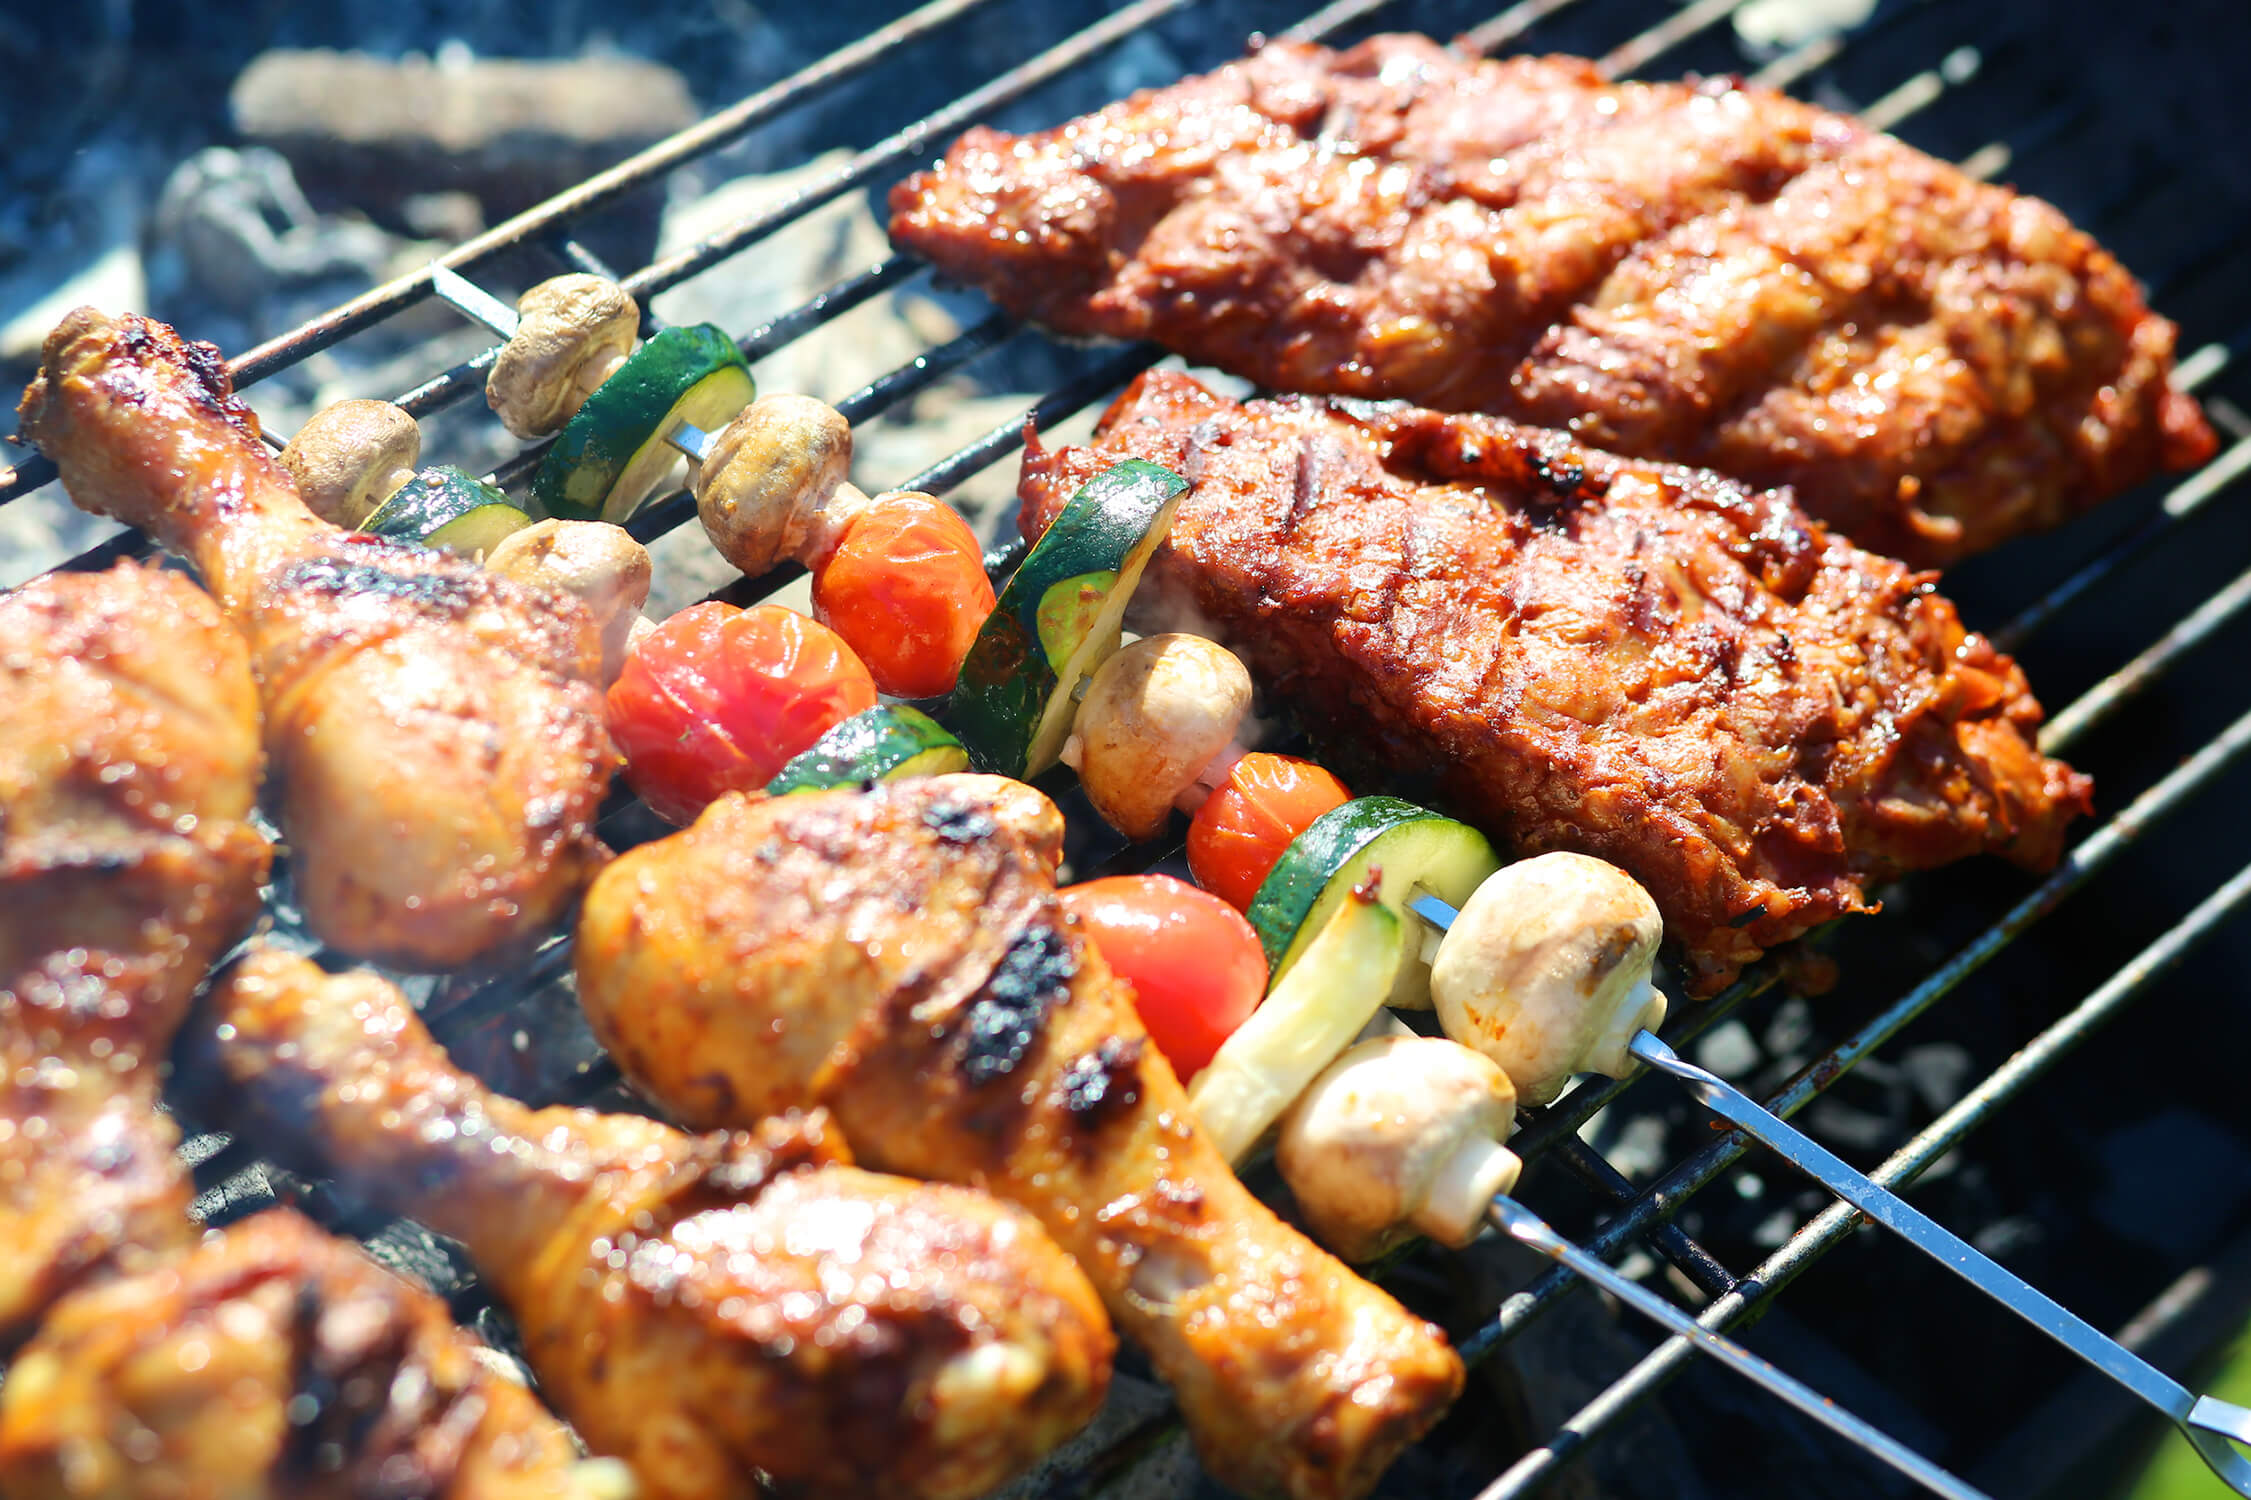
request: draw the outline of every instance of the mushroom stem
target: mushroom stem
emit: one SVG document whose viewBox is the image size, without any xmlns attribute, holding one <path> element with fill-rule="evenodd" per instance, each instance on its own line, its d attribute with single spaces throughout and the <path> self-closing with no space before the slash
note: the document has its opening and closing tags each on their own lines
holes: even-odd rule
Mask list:
<svg viewBox="0 0 2251 1500">
<path fill-rule="evenodd" d="M 1449 1247 L 1465 1244 L 1480 1232 L 1491 1200 L 1514 1187 L 1523 1166 L 1520 1158 L 1499 1141 L 1478 1137 L 1461 1141 L 1434 1171 L 1425 1198 L 1409 1218 L 1414 1228 Z"/>
<path fill-rule="evenodd" d="M 1588 1039 L 1582 1061 L 1584 1070 L 1613 1078 L 1623 1077 L 1637 1065 L 1631 1057 L 1630 1044 L 1635 1033 L 1646 1030 L 1654 1032 L 1662 1023 L 1667 1011 L 1667 998 L 1645 980 L 1604 1014 L 1604 1020 Z"/>
<path fill-rule="evenodd" d="M 1173 805 L 1183 813 L 1193 816 L 1210 796 L 1226 784 L 1236 764 L 1251 749 L 1240 738 L 1232 739 L 1199 770 L 1194 777 L 1173 799 Z"/>
</svg>

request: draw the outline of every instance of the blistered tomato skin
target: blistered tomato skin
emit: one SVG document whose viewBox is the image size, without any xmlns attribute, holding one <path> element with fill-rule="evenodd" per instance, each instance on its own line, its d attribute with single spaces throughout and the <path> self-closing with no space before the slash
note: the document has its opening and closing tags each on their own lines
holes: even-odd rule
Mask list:
<svg viewBox="0 0 2251 1500">
<path fill-rule="evenodd" d="M 626 779 L 653 809 L 675 824 L 686 824 L 723 791 L 760 791 L 783 765 L 842 719 L 875 705 L 877 691 L 867 670 L 840 637 L 815 621 L 778 605 L 761 605 L 747 610 L 711 601 L 682 611 L 661 624 L 637 645 L 607 696 L 608 729 L 627 761 Z"/>
<path fill-rule="evenodd" d="M 1193 818 L 1187 837 L 1187 858 L 1197 882 L 1238 910 L 1247 910 L 1266 877 L 1291 842 L 1323 814 L 1349 800 L 1350 794 L 1335 776 L 1314 763 L 1294 757 L 1255 752 L 1244 755 L 1231 770 L 1227 782 L 1206 799 Z"/>
<path fill-rule="evenodd" d="M 1254 931 L 1238 912 L 1208 893 L 1166 875 L 1117 876 L 1066 887 L 1059 894 L 1067 910 L 1077 916 L 1106 963 L 1130 987 L 1145 1029 L 1184 1083 L 1205 1067 L 1222 1044 L 1256 1008 L 1265 992 L 1268 965 Z"/>
<path fill-rule="evenodd" d="M 836 631 L 859 653 L 882 692 L 905 698 L 933 697 L 952 691 L 963 659 L 996 601 L 976 538 L 962 517 L 945 503 L 920 494 L 892 494 L 879 497 L 848 522 L 830 557 L 816 571 L 813 584 L 814 617 Z"/>
</svg>

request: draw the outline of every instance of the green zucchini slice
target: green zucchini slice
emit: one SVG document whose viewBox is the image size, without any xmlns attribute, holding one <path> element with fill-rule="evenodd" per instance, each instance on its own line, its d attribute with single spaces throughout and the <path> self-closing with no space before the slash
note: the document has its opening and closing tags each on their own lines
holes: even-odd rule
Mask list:
<svg viewBox="0 0 2251 1500">
<path fill-rule="evenodd" d="M 766 786 L 767 793 L 774 795 L 964 771 L 970 760 L 960 741 L 925 714 L 905 705 L 878 705 L 842 720 L 807 749 L 789 761 Z"/>
<path fill-rule="evenodd" d="M 529 516 L 498 489 L 453 467 L 436 466 L 422 470 L 369 514 L 360 529 L 367 533 L 439 548 L 467 556 L 479 556 L 511 532 L 530 524 Z"/>
<path fill-rule="evenodd" d="M 1293 968 L 1326 922 L 1374 872 L 1378 872 L 1377 900 L 1413 927 L 1421 922 L 1406 911 L 1405 903 L 1419 890 L 1458 908 L 1502 864 L 1486 837 L 1471 827 L 1402 800 L 1381 796 L 1354 799 L 1326 812 L 1290 844 L 1258 890 L 1246 914 L 1268 957 L 1274 986 Z M 1428 963 L 1412 953 L 1400 966 L 1389 1004 L 1404 1008 L 1429 1008 Z"/>
<path fill-rule="evenodd" d="M 1384 1003 L 1404 958 L 1407 922 L 1377 900 L 1347 899 L 1333 910 L 1306 948 L 1307 962 L 1296 967 L 1228 1039 L 1190 1087 L 1189 1098 L 1204 1132 L 1231 1163 L 1239 1161 L 1317 1076 L 1349 1045 Z"/>
<path fill-rule="evenodd" d="M 965 658 L 947 713 L 977 766 L 986 770 L 1027 779 L 1057 762 L 1087 678 L 1117 647 L 1128 602 L 1150 557 L 1166 537 L 1188 480 L 1144 460 L 1129 459 L 1093 479 L 1073 495 L 1009 581 Z"/>
<path fill-rule="evenodd" d="M 713 324 L 667 328 L 649 340 L 599 386 L 558 435 L 533 480 L 532 496 L 552 516 L 564 519 L 600 519 L 622 523 L 639 507 L 679 457 L 663 437 L 683 421 L 712 433 L 723 427 L 756 397 L 746 361 L 729 336 Z"/>
</svg>

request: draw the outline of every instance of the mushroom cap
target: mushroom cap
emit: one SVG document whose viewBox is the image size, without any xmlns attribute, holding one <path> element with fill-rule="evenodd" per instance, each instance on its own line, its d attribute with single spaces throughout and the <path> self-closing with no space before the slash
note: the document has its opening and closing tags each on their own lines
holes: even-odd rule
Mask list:
<svg viewBox="0 0 2251 1500">
<path fill-rule="evenodd" d="M 760 397 L 718 433 L 692 480 L 701 522 L 717 551 L 747 576 L 758 577 L 787 557 L 812 565 L 825 553 L 836 519 L 826 514 L 847 483 L 853 448 L 849 423 L 828 404 L 802 395 L 777 394 Z"/>
<path fill-rule="evenodd" d="M 575 273 L 546 280 L 527 291 L 519 301 L 520 325 L 496 358 L 485 388 L 489 405 L 513 434 L 528 439 L 558 430 L 631 349 L 638 333 L 639 312 L 634 300 L 615 283 L 601 277 Z"/>
<path fill-rule="evenodd" d="M 414 417 L 390 402 L 351 398 L 323 408 L 306 421 L 279 455 L 279 462 L 291 474 L 306 505 L 325 520 L 347 528 L 357 528 L 382 500 L 412 477 L 420 454 L 421 434 Z"/>
<path fill-rule="evenodd" d="M 602 637 L 604 682 L 612 681 L 622 667 L 633 625 L 650 592 L 653 569 L 649 551 L 621 528 L 606 522 L 548 519 L 519 530 L 504 538 L 486 557 L 486 570 L 521 581 L 542 583 L 567 591 L 588 605 Z"/>
<path fill-rule="evenodd" d="M 1663 920 L 1648 892 L 1617 866 L 1584 855 L 1556 851 L 1507 866 L 1486 880 L 1463 907 L 1431 966 L 1432 1000 L 1446 1034 L 1499 1062 L 1526 1101 L 1545 1104 L 1579 1071 L 1617 1074 L 1628 1068 L 1623 1045 L 1635 1030 L 1656 1025 L 1664 1013 L 1664 998 L 1648 985 Z"/>
<path fill-rule="evenodd" d="M 1315 1237 L 1348 1260 L 1367 1261 L 1416 1229 L 1457 1247 L 1475 1237 L 1492 1196 L 1513 1186 L 1517 1166 L 1513 1153 L 1497 1149 L 1513 1127 L 1516 1094 L 1506 1073 L 1486 1056 L 1441 1037 L 1389 1036 L 1357 1043 L 1320 1074 L 1283 1119 L 1276 1161 Z"/>
<path fill-rule="evenodd" d="M 1133 840 L 1149 839 L 1162 830 L 1175 800 L 1231 741 L 1251 703 L 1253 688 L 1248 671 L 1233 653 L 1203 637 L 1178 633 L 1144 637 L 1117 650 L 1094 672 L 1074 722 L 1078 767 L 1088 798 L 1105 821 Z"/>
</svg>

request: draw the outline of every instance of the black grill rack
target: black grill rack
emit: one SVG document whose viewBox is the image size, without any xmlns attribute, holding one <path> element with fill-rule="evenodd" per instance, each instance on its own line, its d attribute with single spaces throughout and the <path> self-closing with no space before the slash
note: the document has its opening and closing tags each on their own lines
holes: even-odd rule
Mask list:
<svg viewBox="0 0 2251 1500">
<path fill-rule="evenodd" d="M 643 303 L 842 195 L 873 190 L 934 155 L 961 129 L 1031 99 L 1055 121 L 1107 98 L 1092 63 L 1142 28 L 1196 20 L 1195 67 L 1226 61 L 1254 29 L 1343 42 L 1382 27 L 1464 32 L 1483 49 L 1586 51 L 1619 76 L 1744 69 L 1728 25 L 1745 0 L 1522 0 L 1496 16 L 1388 0 L 1343 0 L 1294 21 L 1258 0 L 1134 0 L 1060 41 L 1025 36 L 1029 57 L 932 114 L 875 142 L 785 202 L 682 251 L 618 277 Z M 2185 319 L 2181 380 L 2206 398 L 2227 442 L 2213 463 L 2076 528 L 1969 579 L 2014 602 L 1990 634 L 2011 650 L 2126 589 L 2150 585 L 2135 565 L 2245 497 L 2251 427 L 2224 395 L 2240 379 L 2251 308 L 2212 287 L 2244 225 L 2211 205 L 2183 214 L 2177 177 L 2126 182 L 2073 202 L 2049 171 L 2038 185 L 2099 236 L 2163 211 L 2174 220 L 2163 263 L 2137 262 L 2160 308 Z M 1937 151 L 1950 147 L 1969 171 L 1990 178 L 2047 153 L 2076 151 L 2103 129 L 2107 100 L 2090 91 L 2044 98 L 2008 82 L 2013 63 L 2050 45 L 2038 13 L 1974 8 L 1957 24 L 1944 7 L 1901 0 L 1849 33 L 1811 41 L 1751 68 L 1755 80 L 1847 109 Z M 1618 1172 L 1580 1134 L 1631 1083 L 1596 1080 L 1527 1115 L 1514 1145 L 1530 1164 L 1553 1160 L 1600 1199 L 1604 1215 L 1582 1243 L 1614 1262 L 1645 1246 L 1638 1262 L 1702 1302 L 1701 1321 L 1722 1330 L 1754 1316 L 1855 1229 L 1859 1216 L 1839 1203 L 1803 1222 L 1781 1248 L 1744 1274 L 1734 1273 L 1675 1224 L 1681 1208 L 1746 1154 L 1746 1138 L 1725 1132 L 1637 1183 Z M 2251 751 L 2251 694 L 2222 671 L 2209 684 L 2234 718 L 2124 797 L 2116 774 L 2104 782 L 2104 810 L 2056 871 L 2035 885 L 1984 871 L 1984 889 L 2018 896 L 1895 999 L 1879 1004 L 1766 1100 L 1785 1117 L 1805 1107 L 2112 866 L 2156 826 L 2210 798 Z M 469 275 L 499 253 L 544 252 L 562 268 L 605 270 L 571 235 L 578 220 L 872 70 L 899 65 L 950 27 L 976 25 L 1000 0 L 932 0 L 801 71 L 458 247 L 444 260 Z M 2058 1017 L 2018 1034 L 2022 1047 L 1874 1168 L 1878 1181 L 1903 1188 L 2023 1092 L 2098 1028 L 2150 994 L 2193 948 L 2237 919 L 2251 888 L 2249 867 L 2224 881 Z M 418 996 L 442 1041 L 544 1053 L 547 1094 L 577 1101 L 615 1094 L 616 1074 L 585 1037 L 568 994 L 569 940 L 559 937 L 510 972 L 456 975 L 425 985 Z M 2251 601 L 2251 570 L 2188 608 L 2158 639 L 2054 713 L 2040 744 L 2064 753 L 2148 698 L 2155 684 L 2239 623 Z M 1025 412 L 893 486 L 943 494 L 1019 447 L 1025 417 L 1045 429 L 1097 405 L 1162 355 L 1149 347 L 1055 351 L 1073 372 Z M 1488 1497 L 1532 1493 L 1690 1363 L 1687 1344 L 1664 1341 L 1486 1487 Z M 390 282 L 229 361 L 245 387 L 419 304 L 432 292 L 426 272 Z M 866 422 L 1003 345 L 1042 337 L 995 313 L 838 403 L 854 425 Z M 821 332 L 836 316 L 927 274 L 919 263 L 895 254 L 739 338 L 750 361 Z M 1576 1280 L 1560 1268 L 1537 1275 L 1456 1337 L 1471 1361 L 1485 1360 L 1554 1306 Z M 188 1148 L 215 1213 L 248 1200 L 270 1176 L 252 1143 L 204 1135 Z M 1043 1482 L 1050 1493 L 1085 1493 L 1120 1477 L 1177 1425 L 1162 1412 Z M 390 1244 L 491 1328 L 473 1285 L 373 1217 L 316 1187 L 307 1191 L 325 1217 Z M 1667 1039 L 1683 1047 L 1778 985 L 1770 964 L 1710 1003 L 1680 1008 Z M 490 352 L 436 374 L 396 399 L 419 417 L 477 394 Z M 624 846 L 662 830 L 622 795 L 604 809 L 604 837 Z M 648 506 L 628 528 L 646 542 L 692 518 L 693 502 L 678 493 Z M 1082 869 L 1141 868 L 1166 850 L 1082 850 Z M 130 532 L 66 565 L 91 569 L 149 549 Z M 53 468 L 35 457 L 0 489 L 2 504 L 51 481 Z M 1994 89 L 2002 132 L 1980 140 L 1978 111 L 1954 107 Z M 744 603 L 788 581 L 781 574 L 732 586 L 725 596 Z M 504 465 L 498 480 L 520 488 L 545 444 Z M 1902 46 L 1921 47 L 1928 66 L 1895 71 Z"/>
</svg>

